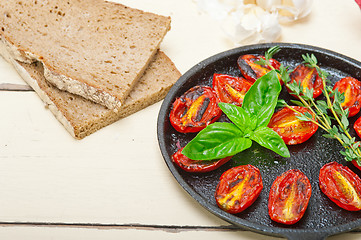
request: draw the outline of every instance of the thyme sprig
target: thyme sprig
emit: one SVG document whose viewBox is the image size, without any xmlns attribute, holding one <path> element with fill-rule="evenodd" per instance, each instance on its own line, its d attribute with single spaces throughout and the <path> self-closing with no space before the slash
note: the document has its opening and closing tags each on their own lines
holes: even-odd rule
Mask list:
<svg viewBox="0 0 361 240">
<path fill-rule="evenodd" d="M 316 56 L 313 54 L 302 55 L 303 63 L 310 68 L 315 68 L 322 80 L 323 86 L 323 95 L 325 96 L 325 100 L 315 100 L 313 96 L 313 89 L 301 86 L 301 82 L 291 81 L 290 76 L 290 70 L 281 64 L 280 70 L 276 70 L 287 88 L 290 89 L 291 94 L 297 96 L 299 100 L 291 100 L 292 103 L 309 109 L 312 113 L 301 113 L 293 108 L 282 99 L 279 99 L 278 106 L 285 106 L 298 113 L 297 118 L 303 121 L 310 121 L 316 124 L 327 133 L 322 135 L 327 138 L 338 140 L 341 143 L 345 150 L 340 152 L 345 158 L 345 160 L 350 161 L 355 160 L 361 167 L 361 144 L 353 137 L 349 133 L 348 109 L 343 109 L 342 104 L 344 102 L 345 98 L 344 94 L 329 86 L 328 73 L 320 68 Z M 277 48 L 271 48 L 265 55 L 265 59 L 260 61 L 259 62 L 274 69 L 269 62 L 274 53 L 278 52 Z M 337 123 L 336 124 L 332 124 L 332 120 Z M 314 116 L 316 120 L 312 117 Z"/>
</svg>

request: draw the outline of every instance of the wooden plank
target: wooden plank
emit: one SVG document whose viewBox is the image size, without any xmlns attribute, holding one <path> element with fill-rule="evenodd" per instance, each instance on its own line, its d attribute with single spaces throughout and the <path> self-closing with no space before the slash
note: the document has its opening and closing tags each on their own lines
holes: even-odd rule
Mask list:
<svg viewBox="0 0 361 240">
<path fill-rule="evenodd" d="M 0 129 L 0 147 L 4 147 L 0 154 L 0 177 L 5 183 L 0 189 L 9 193 L 5 199 L 0 199 L 0 213 L 0 221 L 11 222 L 21 221 L 40 222 L 63 222 L 127 224 L 131 223 L 152 224 L 215 226 L 228 224 L 206 211 L 181 188 L 167 168 L 158 148 L 156 133 L 156 122 L 160 104 L 155 105 L 105 128 L 81 141 L 74 140 L 43 105 L 34 93 L 10 92 L 0 92 L 0 106 L 8 117 L 1 120 Z M 214 34 L 214 25 L 216 21 L 206 16 L 200 17 L 191 0 L 179 1 L 175 4 L 158 0 L 150 4 L 144 0 L 144 10 L 149 10 L 172 17 L 172 28 L 160 46 L 171 58 L 179 69 L 183 72 L 206 57 L 228 49 L 222 37 Z M 194 27 L 191 38 L 183 31 L 190 26 Z M 8 72 L 1 72 L 1 76 L 12 74 Z M 185 44 L 192 47 L 185 50 Z M 205 43 L 202 38 L 208 39 Z M 193 53 L 197 48 L 197 54 Z M 152 9 L 147 9 L 153 5 Z"/>
<path fill-rule="evenodd" d="M 28 85 L 24 84 L 20 84 L 4 83 L 0 83 L 0 91 L 35 91 Z"/>
<path fill-rule="evenodd" d="M 179 186 L 170 173 L 161 157 L 156 138 L 156 119 L 160 104 L 154 105 L 132 116 L 122 120 L 80 141 L 72 138 L 46 108 L 42 107 L 42 103 L 34 93 L 12 92 L 2 92 L 0 96 L 0 109 L 7 113 L 7 117 L 2 120 L 0 127 L 0 148 L 0 183 L 0 192 L 6 192 L 6 198 L 0 198 L 0 222 L 63 222 L 127 224 L 131 223 L 210 226 L 227 224 L 202 208 Z"/>
<path fill-rule="evenodd" d="M 205 229 L 172 230 L 170 229 L 138 229 L 134 228 L 130 229 L 95 228 L 51 227 L 22 226 L 6 227 L 0 226 L 0 236 L 4 239 L 46 239 L 61 240 L 86 239 L 90 240 L 95 239 L 110 240 L 127 239 L 138 240 L 150 239 L 165 240 L 172 239 L 176 240 L 193 239 L 200 239 L 217 240 L 221 239 L 234 240 L 253 240 L 257 239 L 270 240 L 276 240 L 281 238 L 278 238 L 261 235 L 246 231 L 225 230 Z"/>
<path fill-rule="evenodd" d="M 0 225 L 0 236 L 4 239 L 36 239 L 41 240 L 46 239 L 61 240 L 86 239 L 90 240 L 94 239 L 111 240 L 125 239 L 140 240 L 149 239 L 166 240 L 170 239 L 174 240 L 195 239 L 217 240 L 221 239 L 234 240 L 256 240 L 260 239 L 265 240 L 280 240 L 285 238 L 273 237 L 259 234 L 248 231 L 229 229 L 194 228 L 187 228 L 183 229 L 175 228 L 130 228 L 94 227 L 78 227 L 64 226 L 60 227 L 48 226 L 14 225 L 15 226 L 4 225 Z M 339 240 L 343 239 L 352 240 L 360 240 L 360 233 L 352 232 L 329 237 L 327 240 Z"/>
<path fill-rule="evenodd" d="M 4 83 L 19 84 L 24 85 L 25 83 L 19 76 L 13 67 L 0 56 L 0 84 Z"/>
</svg>

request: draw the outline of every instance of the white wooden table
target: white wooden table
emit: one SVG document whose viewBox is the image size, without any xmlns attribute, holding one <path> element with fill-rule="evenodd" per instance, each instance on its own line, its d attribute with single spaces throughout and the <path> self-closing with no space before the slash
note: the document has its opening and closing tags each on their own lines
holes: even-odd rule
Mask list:
<svg viewBox="0 0 361 240">
<path fill-rule="evenodd" d="M 33 91 L 22 90 L 24 83 L 8 63 L 0 59 L 0 158 L 0 239 L 200 239 L 277 239 L 238 229 L 214 216 L 205 210 L 183 190 L 175 180 L 166 166 L 158 148 L 156 129 L 156 121 L 161 102 L 150 107 L 99 131 L 80 141 L 73 139 L 54 117 Z M 234 47 L 218 28 L 218 23 L 207 15 L 199 13 L 195 4 L 190 0 L 117 0 L 126 5 L 172 17 L 172 28 L 162 43 L 161 49 L 167 53 L 182 73 L 203 59 Z M 315 0 L 310 16 L 292 24 L 284 25 L 281 41 L 308 44 L 330 49 L 361 61 L 361 12 L 353 0 Z M 332 237 L 328 239 L 361 239 L 361 230 Z"/>
</svg>

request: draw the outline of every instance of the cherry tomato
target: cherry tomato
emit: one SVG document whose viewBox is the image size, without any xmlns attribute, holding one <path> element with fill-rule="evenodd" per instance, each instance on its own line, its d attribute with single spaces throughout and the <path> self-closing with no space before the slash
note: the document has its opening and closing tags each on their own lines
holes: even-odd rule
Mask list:
<svg viewBox="0 0 361 240">
<path fill-rule="evenodd" d="M 248 164 L 249 165 L 243 165 L 231 168 L 222 174 L 220 178 L 220 181 L 216 189 L 215 198 L 217 203 L 220 208 L 227 212 L 234 214 L 241 212 L 250 206 L 257 198 L 260 194 L 263 187 L 263 183 L 259 169 L 253 166 Z"/>
<path fill-rule="evenodd" d="M 303 216 L 306 210 L 312 193 L 310 181 L 309 180 L 304 173 L 296 169 L 291 169 L 276 178 L 272 185 L 270 190 L 268 207 L 269 211 L 269 215 L 272 220 L 277 222 L 289 225 L 293 224 L 299 221 Z"/>
<path fill-rule="evenodd" d="M 360 111 L 361 103 L 360 104 L 361 96 L 361 82 L 356 79 L 352 77 L 345 77 L 338 81 L 334 86 L 333 91 L 337 88 L 339 92 L 344 93 L 345 99 L 343 103 L 341 105 L 344 109 L 348 108 L 349 109 L 349 113 L 348 117 L 351 117 L 355 115 Z"/>
<path fill-rule="evenodd" d="M 203 129 L 210 124 L 214 122 L 221 116 L 222 112 L 218 105 L 219 101 L 217 96 L 213 89 L 207 86 L 195 86 L 184 93 L 181 97 L 177 98 L 173 104 L 172 109 L 170 113 L 170 121 L 173 127 L 178 131 L 184 133 L 193 132 L 197 132 Z"/>
<path fill-rule="evenodd" d="M 353 128 L 354 126 L 354 129 L 359 137 L 361 138 L 361 117 L 359 117 L 355 122 Z M 354 166 L 355 166 L 359 169 L 361 170 L 361 165 L 360 167 L 354 159 L 352 162 Z"/>
<path fill-rule="evenodd" d="M 358 164 L 355 160 L 352 160 L 352 164 L 357 168 L 360 170 L 361 170 L 361 166 L 359 165 Z"/>
<path fill-rule="evenodd" d="M 238 106 L 241 106 L 245 95 L 246 93 L 252 85 L 252 82 L 241 77 L 235 77 L 223 74 L 214 74 L 213 81 L 213 87 L 217 94 L 221 102 L 229 103 L 234 104 Z"/>
<path fill-rule="evenodd" d="M 298 84 L 301 83 L 302 91 L 305 92 L 307 87 L 309 89 L 313 89 L 313 98 L 317 98 L 322 93 L 323 87 L 322 79 L 319 76 L 317 71 L 316 68 L 311 68 L 303 64 L 299 64 L 293 71 L 290 75 L 291 81 L 292 82 L 296 81 Z M 287 90 L 290 92 L 290 89 Z"/>
<path fill-rule="evenodd" d="M 355 122 L 353 127 L 354 127 L 355 130 L 358 136 L 361 138 L 361 117 L 359 117 Z"/>
<path fill-rule="evenodd" d="M 208 172 L 218 168 L 227 162 L 232 158 L 232 156 L 221 159 L 209 161 L 198 161 L 192 160 L 184 155 L 182 153 L 183 148 L 182 148 L 172 155 L 172 161 L 182 169 L 188 172 Z"/>
<path fill-rule="evenodd" d="M 302 121 L 297 118 L 298 113 L 295 112 L 287 107 L 285 107 L 274 113 L 268 125 L 268 127 L 273 129 L 276 133 L 277 132 L 287 145 L 293 145 L 302 143 L 308 140 L 318 129 L 318 125 L 310 121 Z M 290 106 L 295 110 L 302 113 L 309 112 L 312 116 L 312 114 L 307 108 L 298 106 Z M 314 117 L 313 120 L 316 121 Z"/>
<path fill-rule="evenodd" d="M 335 162 L 331 162 L 323 166 L 320 171 L 319 178 L 319 184 L 320 188 L 325 195 L 329 197 L 331 201 L 332 201 L 342 208 L 351 211 L 357 211 L 361 210 L 361 178 L 357 175 L 347 167 Z"/>
<path fill-rule="evenodd" d="M 253 83 L 259 78 L 261 77 L 270 71 L 272 69 L 268 66 L 260 65 L 254 62 L 261 60 L 259 59 L 261 58 L 265 59 L 265 57 L 263 56 L 247 55 L 243 55 L 238 58 L 237 63 L 240 70 L 242 74 L 245 78 L 249 80 Z M 273 59 L 269 59 L 270 63 L 275 69 L 279 69 L 280 68 L 280 64 L 277 60 Z M 280 79 L 280 83 L 282 84 L 283 83 Z"/>
</svg>

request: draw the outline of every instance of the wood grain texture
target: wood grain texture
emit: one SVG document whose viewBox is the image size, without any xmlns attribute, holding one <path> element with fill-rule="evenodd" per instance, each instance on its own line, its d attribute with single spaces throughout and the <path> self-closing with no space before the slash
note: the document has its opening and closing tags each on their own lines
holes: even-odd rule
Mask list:
<svg viewBox="0 0 361 240">
<path fill-rule="evenodd" d="M 34 91 L 29 85 L 23 84 L 19 84 L 5 83 L 1 83 L 0 86 L 0 91 Z"/>
</svg>

